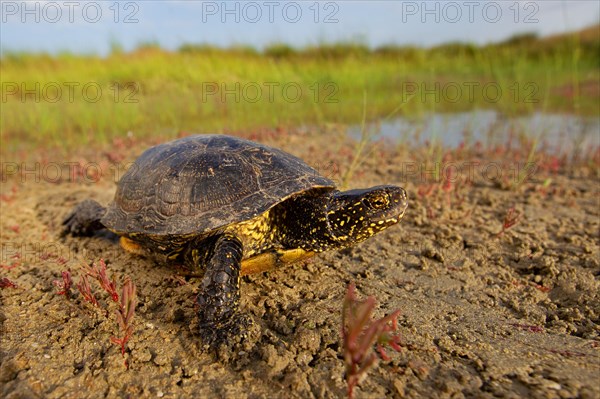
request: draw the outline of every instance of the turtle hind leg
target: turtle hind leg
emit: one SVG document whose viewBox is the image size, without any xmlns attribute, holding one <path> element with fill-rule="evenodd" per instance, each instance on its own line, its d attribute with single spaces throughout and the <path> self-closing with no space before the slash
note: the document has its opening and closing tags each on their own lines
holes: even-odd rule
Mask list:
<svg viewBox="0 0 600 399">
<path fill-rule="evenodd" d="M 243 246 L 239 239 L 231 235 L 225 234 L 216 238 L 211 250 L 205 258 L 205 272 L 197 299 L 199 307 L 198 313 L 203 341 L 214 349 L 220 349 L 221 344 L 229 348 L 235 347 L 240 343 L 247 340 L 249 331 L 253 323 L 249 317 L 238 312 L 240 295 L 241 261 L 243 254 Z"/>
<path fill-rule="evenodd" d="M 107 210 L 94 200 L 88 199 L 78 204 L 68 216 L 62 222 L 63 227 L 62 236 L 69 234 L 75 236 L 89 236 L 94 234 L 95 232 L 104 228 L 100 220 Z"/>
</svg>

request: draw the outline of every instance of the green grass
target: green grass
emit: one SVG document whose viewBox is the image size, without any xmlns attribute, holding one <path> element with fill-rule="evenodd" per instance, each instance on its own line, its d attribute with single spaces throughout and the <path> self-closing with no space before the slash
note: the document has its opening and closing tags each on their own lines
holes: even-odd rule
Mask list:
<svg viewBox="0 0 600 399">
<path fill-rule="evenodd" d="M 374 50 L 351 44 L 326 45 L 300 50 L 283 45 L 271 46 L 261 53 L 250 48 L 240 47 L 226 50 L 205 46 L 188 45 L 176 52 L 167 52 L 155 46 L 145 46 L 131 53 L 117 51 L 105 58 L 79 55 L 9 54 L 0 59 L 2 87 L 1 137 L 4 151 L 43 145 L 68 147 L 82 145 L 90 141 L 105 142 L 130 131 L 139 137 L 174 134 L 180 131 L 215 132 L 252 129 L 264 126 L 320 125 L 329 123 L 358 124 L 363 119 L 374 120 L 398 111 L 397 116 L 419 117 L 431 112 L 461 112 L 479 108 L 496 109 L 510 116 L 540 110 L 597 116 L 598 94 L 599 46 L 597 37 L 591 41 L 566 36 L 551 40 L 526 37 L 491 46 L 479 47 L 463 44 L 450 44 L 431 49 L 407 48 L 390 46 Z M 58 87 L 62 96 L 59 101 L 51 101 Z M 95 87 L 100 87 L 102 93 L 94 103 Z M 220 91 L 214 94 L 206 92 L 216 84 Z M 88 99 L 84 96 L 82 87 L 89 84 Z M 238 94 L 223 95 L 222 89 L 229 89 Z M 364 92 L 368 97 L 368 108 L 364 109 Z M 256 100 L 257 87 L 263 96 Z M 74 87 L 71 100 L 68 85 Z M 27 95 L 21 88 L 37 93 Z M 435 92 L 427 94 L 421 88 Z M 302 93 L 296 96 L 297 87 Z"/>
</svg>

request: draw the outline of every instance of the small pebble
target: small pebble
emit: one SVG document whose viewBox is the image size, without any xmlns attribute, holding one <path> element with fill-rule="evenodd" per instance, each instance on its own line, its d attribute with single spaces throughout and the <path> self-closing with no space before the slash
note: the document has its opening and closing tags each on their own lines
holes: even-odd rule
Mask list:
<svg viewBox="0 0 600 399">
<path fill-rule="evenodd" d="M 163 354 L 158 354 L 154 359 L 154 363 L 159 366 L 163 366 L 163 365 L 167 364 L 168 360 L 166 356 Z"/>
<path fill-rule="evenodd" d="M 562 387 L 559 383 L 555 382 L 552 382 L 547 384 L 547 388 L 554 390 L 558 390 L 557 391 L 562 389 Z"/>
</svg>

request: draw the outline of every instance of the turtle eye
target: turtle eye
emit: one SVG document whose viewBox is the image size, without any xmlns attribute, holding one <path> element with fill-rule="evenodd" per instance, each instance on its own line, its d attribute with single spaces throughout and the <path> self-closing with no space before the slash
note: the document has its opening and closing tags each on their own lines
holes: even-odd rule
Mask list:
<svg viewBox="0 0 600 399">
<path fill-rule="evenodd" d="M 387 196 L 378 195 L 371 198 L 369 202 L 372 208 L 377 209 L 383 209 L 387 207 L 389 202 Z"/>
</svg>

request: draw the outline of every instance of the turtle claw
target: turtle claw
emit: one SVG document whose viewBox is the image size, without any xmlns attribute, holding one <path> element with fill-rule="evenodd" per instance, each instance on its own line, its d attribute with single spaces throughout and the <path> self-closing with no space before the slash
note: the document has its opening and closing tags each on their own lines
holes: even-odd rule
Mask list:
<svg viewBox="0 0 600 399">
<path fill-rule="evenodd" d="M 200 336 L 205 346 L 214 351 L 221 360 L 225 360 L 237 357 L 242 352 L 249 352 L 255 344 L 258 334 L 258 328 L 250 316 L 242 314 L 237 314 L 225 322 L 216 323 L 210 322 L 200 324 Z"/>
<path fill-rule="evenodd" d="M 93 200 L 88 199 L 78 204 L 68 216 L 63 220 L 62 224 L 64 227 L 61 233 L 61 238 L 67 235 L 80 236 L 90 236 L 104 227 L 100 221 L 105 212 L 105 208 Z"/>
</svg>

